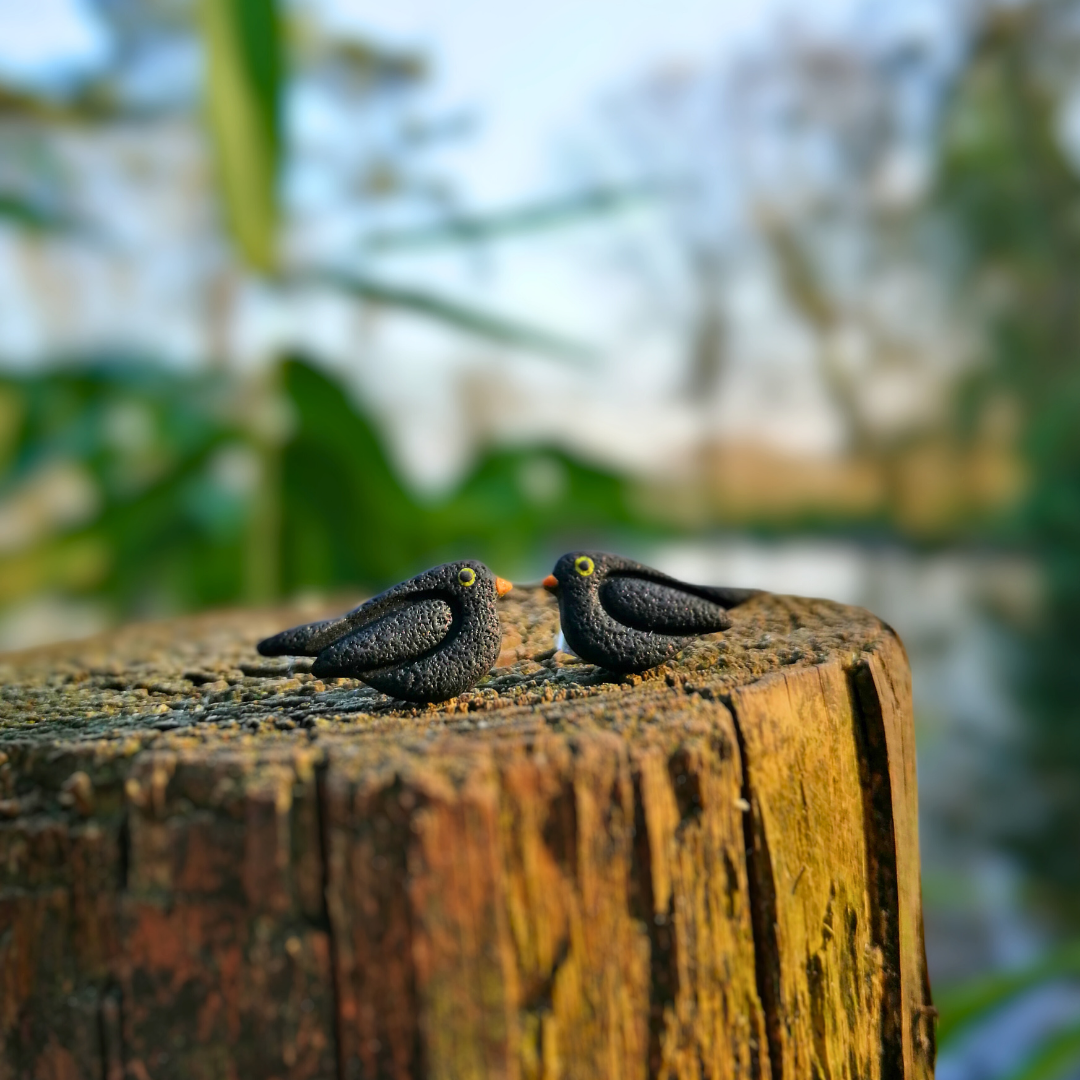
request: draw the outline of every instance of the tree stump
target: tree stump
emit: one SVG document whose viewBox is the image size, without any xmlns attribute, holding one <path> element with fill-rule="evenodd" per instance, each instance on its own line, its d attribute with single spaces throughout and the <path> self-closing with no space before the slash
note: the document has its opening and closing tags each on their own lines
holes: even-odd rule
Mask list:
<svg viewBox="0 0 1080 1080">
<path fill-rule="evenodd" d="M 504 649 L 500 664 L 478 689 L 437 707 L 406 707 L 350 680 L 315 681 L 308 661 L 264 660 L 253 649 L 257 638 L 319 612 L 224 613 L 131 628 L 83 642 L 0 656 L 0 1079 L 374 1078 L 631 1080 L 635 1078 L 919 1078 L 933 1075 L 934 1035 L 922 937 L 912 714 L 905 652 L 893 632 L 862 609 L 766 594 L 735 610 L 729 632 L 700 640 L 656 672 L 619 679 L 553 650 L 558 610 L 540 590 L 518 590 L 503 602 Z"/>
</svg>

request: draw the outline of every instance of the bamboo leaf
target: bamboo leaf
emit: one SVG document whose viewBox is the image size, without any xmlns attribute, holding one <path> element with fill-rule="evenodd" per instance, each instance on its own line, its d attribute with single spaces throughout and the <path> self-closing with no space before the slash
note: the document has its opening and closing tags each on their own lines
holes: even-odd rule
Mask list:
<svg viewBox="0 0 1080 1080">
<path fill-rule="evenodd" d="M 565 360 L 587 362 L 595 359 L 595 352 L 588 346 L 553 333 L 425 290 L 391 284 L 348 272 L 333 270 L 306 276 L 302 281 L 323 284 L 362 299 L 409 311 L 487 340 L 530 350 Z"/>
<path fill-rule="evenodd" d="M 573 225 L 619 211 L 651 194 L 653 189 L 647 187 L 625 188 L 603 187 L 565 198 L 536 203 L 497 213 L 459 216 L 426 227 L 373 232 L 361 241 L 363 246 L 374 251 L 382 251 L 477 243 Z"/>
<path fill-rule="evenodd" d="M 231 231 L 242 256 L 253 269 L 272 273 L 277 266 L 278 176 L 280 161 L 281 29 L 275 0 L 201 0 L 201 22 L 206 54 L 206 90 L 209 119 L 216 150 L 220 184 Z"/>
</svg>

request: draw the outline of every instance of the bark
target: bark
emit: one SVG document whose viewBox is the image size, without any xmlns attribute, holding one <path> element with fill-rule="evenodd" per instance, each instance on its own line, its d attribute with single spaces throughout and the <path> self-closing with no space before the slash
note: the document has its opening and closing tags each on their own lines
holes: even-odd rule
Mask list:
<svg viewBox="0 0 1080 1080">
<path fill-rule="evenodd" d="M 409 708 L 347 679 L 322 684 L 300 663 L 258 658 L 256 639 L 317 612 L 230 612 L 126 629 L 81 643 L 0 656 L 0 1080 L 300 1078 L 512 1078 L 516 1080 L 670 1078 L 921 1078 L 933 1075 L 933 1026 L 922 939 L 912 714 L 907 659 L 894 633 L 867 613 L 826 602 L 765 595 L 736 610 L 730 631 L 702 640 L 656 672 L 617 679 L 551 649 L 557 624 L 552 600 L 522 589 L 502 604 L 505 638 L 500 665 L 478 689 L 440 706 Z"/>
</svg>

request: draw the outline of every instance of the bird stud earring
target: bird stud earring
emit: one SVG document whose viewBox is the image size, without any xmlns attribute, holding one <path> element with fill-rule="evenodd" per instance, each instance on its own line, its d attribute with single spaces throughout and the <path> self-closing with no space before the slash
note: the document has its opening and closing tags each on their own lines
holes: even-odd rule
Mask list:
<svg viewBox="0 0 1080 1080">
<path fill-rule="evenodd" d="M 759 594 L 759 590 L 690 585 L 627 558 L 598 552 L 574 552 L 563 555 L 542 585 L 558 597 L 562 634 L 573 652 L 585 661 L 619 673 L 641 672 L 664 662 L 692 641 L 694 636 L 725 630 L 732 624 L 726 611 Z"/>
<path fill-rule="evenodd" d="M 318 677 L 357 677 L 385 694 L 413 702 L 441 702 L 471 688 L 492 668 L 500 652 L 501 630 L 496 604 L 512 588 L 511 583 L 493 574 L 482 562 L 467 560 L 439 565 L 389 589 L 342 616 L 291 628 L 258 643 L 258 651 L 265 656 L 297 655 L 317 657 L 311 671 Z"/>
</svg>

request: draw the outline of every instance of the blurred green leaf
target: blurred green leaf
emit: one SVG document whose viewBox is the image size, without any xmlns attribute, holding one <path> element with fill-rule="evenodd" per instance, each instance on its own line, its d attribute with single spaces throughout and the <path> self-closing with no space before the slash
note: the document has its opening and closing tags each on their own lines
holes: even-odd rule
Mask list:
<svg viewBox="0 0 1080 1080">
<path fill-rule="evenodd" d="M 384 448 L 376 426 L 341 384 L 301 358 L 284 362 L 275 385 L 290 415 L 269 476 L 276 513 L 260 520 L 258 503 L 263 487 L 261 448 L 249 425 L 250 384 L 235 384 L 222 371 L 170 372 L 160 367 L 113 360 L 0 378 L 0 422 L 7 418 L 12 434 L 8 466 L 0 484 L 0 506 L 10 515 L 56 463 L 68 463 L 85 478 L 95 500 L 86 517 L 63 516 L 39 523 L 28 541 L 0 552 L 0 607 L 42 592 L 98 596 L 127 616 L 237 602 L 247 595 L 253 533 L 275 551 L 269 588 L 277 596 L 303 591 L 378 590 L 440 561 L 473 554 L 509 576 L 535 572 L 572 544 L 608 544 L 616 533 L 659 534 L 659 526 L 636 508 L 625 479 L 550 446 L 489 449 L 456 489 L 439 498 L 422 498 L 403 482 Z"/>
<path fill-rule="evenodd" d="M 508 576 L 539 568 L 568 543 L 609 542 L 614 531 L 633 529 L 639 538 L 650 524 L 632 510 L 625 481 L 613 473 L 584 463 L 557 449 L 537 447 L 492 450 L 484 455 L 457 489 L 438 500 L 424 500 L 409 490 L 394 470 L 372 424 L 338 384 L 303 360 L 285 363 L 282 384 L 294 411 L 296 426 L 282 450 L 282 590 L 285 595 L 308 589 L 381 588 L 439 562 L 472 554 Z"/>
<path fill-rule="evenodd" d="M 582 461 L 557 448 L 533 445 L 524 447 L 494 448 L 486 452 L 455 493 L 432 512 L 433 534 L 440 539 L 440 557 L 453 558 L 463 551 L 473 551 L 506 577 L 515 577 L 549 563 L 558 552 L 574 546 L 606 546 L 617 532 L 632 532 L 637 541 L 654 525 L 633 508 L 627 481 L 616 473 Z"/>
<path fill-rule="evenodd" d="M 1080 1023 L 1058 1032 L 1047 1040 L 1019 1069 L 1008 1075 L 1007 1080 L 1057 1080 L 1080 1064 Z"/>
<path fill-rule="evenodd" d="M 207 104 L 215 143 L 223 197 L 234 238 L 246 262 L 257 271 L 272 272 L 277 265 L 278 179 L 281 152 L 280 105 L 282 72 L 281 35 L 276 0 L 201 0 L 201 18 L 207 65 Z"/>
<path fill-rule="evenodd" d="M 559 359 L 587 362 L 595 359 L 595 352 L 588 346 L 535 327 L 420 289 L 396 285 L 347 271 L 320 271 L 302 280 L 325 284 L 362 299 L 413 312 L 487 340 L 539 352 Z"/>
<path fill-rule="evenodd" d="M 74 219 L 31 199 L 16 194 L 0 192 L 0 221 L 9 223 L 31 232 L 42 233 L 61 233 L 71 231 L 76 225 Z"/>
<path fill-rule="evenodd" d="M 243 526 L 249 514 L 250 496 L 228 483 L 217 464 L 222 452 L 245 439 L 221 373 L 181 374 L 136 361 L 102 360 L 0 379 L 0 401 L 13 424 L 14 439 L 0 484 L 0 505 L 18 520 L 21 504 L 56 464 L 70 463 L 89 480 L 97 506 L 90 521 L 73 523 L 67 514 L 35 524 L 28 544 L 0 551 L 0 603 L 10 603 L 38 592 L 91 593 L 115 602 L 120 611 L 128 615 L 237 600 L 244 573 Z"/>
<path fill-rule="evenodd" d="M 287 594 L 304 589 L 325 589 L 347 585 L 375 590 L 421 569 L 429 539 L 428 515 L 405 488 L 391 466 L 369 419 L 355 406 L 341 386 L 302 360 L 289 360 L 284 366 L 282 385 L 294 413 L 295 427 L 281 454 L 281 550 L 283 591 Z"/>
<path fill-rule="evenodd" d="M 1061 947 L 1051 956 L 1037 963 L 1018 970 L 980 977 L 960 985 L 935 991 L 935 1003 L 940 1013 L 937 1034 L 939 1046 L 945 1046 L 969 1025 L 985 1019 L 996 1010 L 1029 989 L 1054 979 L 1080 974 L 1080 941 L 1074 941 Z"/>
<path fill-rule="evenodd" d="M 500 213 L 454 217 L 426 227 L 372 232 L 361 241 L 364 247 L 374 251 L 381 251 L 477 243 L 573 225 L 619 211 L 651 195 L 654 189 L 640 186 L 619 188 L 609 187 L 598 188 L 561 199 L 535 203 Z"/>
<path fill-rule="evenodd" d="M 77 535 L 52 541 L 12 554 L 0 554 L 0 603 L 5 605 L 45 591 L 61 589 L 73 592 L 92 590 L 102 585 L 112 565 L 108 545 L 97 535 Z"/>
</svg>

